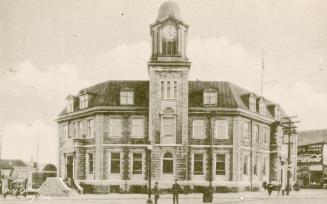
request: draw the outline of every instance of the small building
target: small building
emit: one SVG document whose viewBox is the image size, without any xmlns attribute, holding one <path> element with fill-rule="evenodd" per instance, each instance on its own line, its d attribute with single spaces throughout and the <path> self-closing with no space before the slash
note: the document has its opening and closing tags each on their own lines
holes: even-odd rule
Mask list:
<svg viewBox="0 0 327 204">
<path fill-rule="evenodd" d="M 1 159 L 0 162 L 0 166 L 1 186 L 1 192 L 5 192 L 3 191 L 8 188 L 8 179 L 10 178 L 14 181 L 23 180 L 27 179 L 27 188 L 31 188 L 32 186 L 32 168 L 28 167 L 22 160 L 17 160 Z"/>
<path fill-rule="evenodd" d="M 300 132 L 298 136 L 298 148 L 297 152 L 298 156 L 297 158 L 298 168 L 298 179 L 302 187 L 309 188 L 321 188 L 327 179 L 327 129 L 325 130 L 313 130 Z"/>
</svg>

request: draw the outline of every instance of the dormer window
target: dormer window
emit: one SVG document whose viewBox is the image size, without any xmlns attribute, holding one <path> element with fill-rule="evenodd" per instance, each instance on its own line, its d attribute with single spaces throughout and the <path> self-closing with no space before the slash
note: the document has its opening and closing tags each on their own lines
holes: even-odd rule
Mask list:
<svg viewBox="0 0 327 204">
<path fill-rule="evenodd" d="M 74 98 L 70 96 L 70 97 L 67 98 L 67 112 L 70 113 L 74 111 Z"/>
<path fill-rule="evenodd" d="M 125 90 L 127 91 L 121 91 L 120 94 L 120 104 L 123 105 L 133 105 L 134 103 L 134 93 L 133 91 L 129 91 Z"/>
<path fill-rule="evenodd" d="M 204 105 L 217 105 L 217 92 L 211 91 L 207 91 L 203 93 L 203 101 Z"/>
<path fill-rule="evenodd" d="M 249 98 L 249 107 L 250 111 L 255 112 L 256 112 L 256 100 L 254 96 L 252 95 L 250 95 Z"/>
<path fill-rule="evenodd" d="M 280 121 L 281 117 L 280 113 L 280 109 L 279 105 L 276 105 L 275 108 L 274 112 L 275 120 L 276 120 Z"/>
<path fill-rule="evenodd" d="M 259 108 L 259 114 L 264 115 L 265 115 L 265 106 L 263 98 L 260 98 L 259 101 L 259 105 L 258 110 Z"/>
<path fill-rule="evenodd" d="M 88 107 L 88 95 L 86 94 L 82 95 L 80 97 L 80 109 L 84 109 Z"/>
</svg>

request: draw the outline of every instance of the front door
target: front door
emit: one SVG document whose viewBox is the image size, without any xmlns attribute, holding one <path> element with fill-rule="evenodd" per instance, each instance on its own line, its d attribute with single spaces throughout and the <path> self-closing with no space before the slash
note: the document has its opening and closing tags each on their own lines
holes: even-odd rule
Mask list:
<svg viewBox="0 0 327 204">
<path fill-rule="evenodd" d="M 73 179 L 73 156 L 67 156 L 66 165 L 66 178 L 70 180 Z"/>
</svg>

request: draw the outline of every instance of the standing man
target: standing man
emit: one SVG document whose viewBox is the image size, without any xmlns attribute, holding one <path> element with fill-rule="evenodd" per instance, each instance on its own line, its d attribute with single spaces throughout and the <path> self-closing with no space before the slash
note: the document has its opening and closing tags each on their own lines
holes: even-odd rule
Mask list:
<svg viewBox="0 0 327 204">
<path fill-rule="evenodd" d="M 155 200 L 154 204 L 158 204 L 158 202 L 160 191 L 158 186 L 158 182 L 156 180 L 155 185 L 153 189 L 154 198 L 154 202 Z"/>
<path fill-rule="evenodd" d="M 180 203 L 178 202 L 178 198 L 180 191 L 180 186 L 177 182 L 177 179 L 175 179 L 175 182 L 172 186 L 173 200 L 173 204 L 175 204 L 175 200 L 176 202 L 176 204 Z"/>
</svg>

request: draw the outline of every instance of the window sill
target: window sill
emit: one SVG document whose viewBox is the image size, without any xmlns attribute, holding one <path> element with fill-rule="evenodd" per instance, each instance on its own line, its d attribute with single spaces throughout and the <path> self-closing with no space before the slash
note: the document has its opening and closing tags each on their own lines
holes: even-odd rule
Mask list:
<svg viewBox="0 0 327 204">
<path fill-rule="evenodd" d="M 225 174 L 217 174 L 214 176 L 218 177 L 221 176 L 222 177 L 226 176 L 226 172 Z"/>
<path fill-rule="evenodd" d="M 214 137 L 213 139 L 218 140 L 228 140 L 229 138 L 230 137 L 224 138 L 218 138 Z"/>
<path fill-rule="evenodd" d="M 109 173 L 109 175 L 113 176 L 117 176 L 122 174 L 120 173 Z"/>
<path fill-rule="evenodd" d="M 142 139 L 146 137 L 144 136 L 130 136 L 130 138 L 135 139 Z"/>
<path fill-rule="evenodd" d="M 203 140 L 207 138 L 205 137 L 192 137 L 192 139 L 194 139 Z"/>
<path fill-rule="evenodd" d="M 167 100 L 172 101 L 176 100 L 176 98 L 160 98 L 163 100 Z"/>
<path fill-rule="evenodd" d="M 114 136 L 110 135 L 107 137 L 112 138 L 122 138 L 122 136 Z"/>
<path fill-rule="evenodd" d="M 173 176 L 175 174 L 173 173 L 162 173 L 163 176 Z"/>
</svg>

